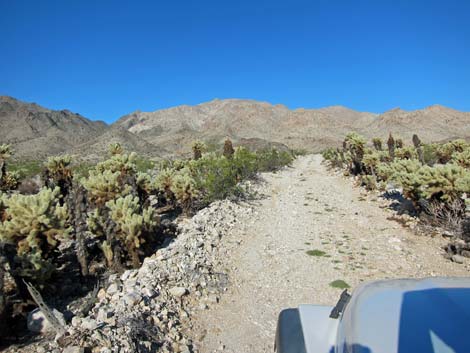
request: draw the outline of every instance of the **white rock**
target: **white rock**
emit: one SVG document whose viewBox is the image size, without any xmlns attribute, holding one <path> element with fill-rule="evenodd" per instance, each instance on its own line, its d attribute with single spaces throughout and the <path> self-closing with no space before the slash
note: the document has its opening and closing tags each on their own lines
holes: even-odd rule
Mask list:
<svg viewBox="0 0 470 353">
<path fill-rule="evenodd" d="M 187 293 L 187 289 L 183 287 L 172 287 L 169 291 L 172 296 L 179 298 L 183 296 Z"/>
<path fill-rule="evenodd" d="M 64 347 L 63 353 L 84 353 L 84 348 L 82 348 L 78 346 L 70 346 L 65 348 Z"/>
<path fill-rule="evenodd" d="M 123 298 L 124 302 L 129 306 L 133 306 L 140 302 L 142 299 L 141 295 L 135 292 L 133 292 L 126 294 Z"/>
<path fill-rule="evenodd" d="M 78 327 L 81 326 L 82 319 L 80 317 L 76 316 L 74 316 L 71 321 L 71 325 L 74 327 Z"/>
<path fill-rule="evenodd" d="M 90 330 L 90 331 L 94 330 L 98 327 L 97 323 L 94 319 L 88 318 L 82 318 L 81 327 L 82 329 L 86 330 Z"/>
<path fill-rule="evenodd" d="M 111 283 L 113 284 L 110 284 L 107 290 L 107 294 L 112 296 L 114 294 L 118 292 L 119 288 L 117 284 L 115 283 Z"/>
<path fill-rule="evenodd" d="M 55 330 L 48 320 L 46 318 L 42 311 L 38 308 L 29 313 L 27 319 L 27 327 L 29 331 L 37 333 L 41 333 L 54 332 Z M 53 308 L 53 313 L 56 318 L 65 326 L 65 322 L 63 314 L 57 310 Z"/>
</svg>

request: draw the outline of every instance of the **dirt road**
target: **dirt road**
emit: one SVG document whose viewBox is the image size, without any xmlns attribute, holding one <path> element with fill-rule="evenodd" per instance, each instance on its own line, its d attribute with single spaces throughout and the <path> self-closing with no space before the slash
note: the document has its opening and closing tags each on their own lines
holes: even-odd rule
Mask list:
<svg viewBox="0 0 470 353">
<path fill-rule="evenodd" d="M 277 316 L 281 308 L 294 307 L 302 303 L 334 304 L 342 290 L 331 286 L 331 281 L 342 280 L 353 288 L 364 281 L 396 277 L 421 277 L 443 275 L 467 275 L 469 271 L 468 263 L 456 264 L 444 259 L 440 247 L 446 242 L 440 238 L 418 236 L 395 221 L 387 219 L 395 213 L 387 208 L 382 208 L 374 195 L 365 195 L 364 191 L 353 186 L 351 180 L 331 174 L 321 162 L 321 156 L 314 155 L 298 158 L 291 167 L 275 174 L 264 174 L 264 184 L 259 188 L 265 197 L 250 206 L 254 208 L 253 216 L 242 226 L 235 226 L 227 241 L 241 240 L 240 245 L 234 246 L 225 260 L 231 284 L 218 303 L 205 310 L 201 309 L 194 325 L 200 352 L 272 352 Z"/>
</svg>

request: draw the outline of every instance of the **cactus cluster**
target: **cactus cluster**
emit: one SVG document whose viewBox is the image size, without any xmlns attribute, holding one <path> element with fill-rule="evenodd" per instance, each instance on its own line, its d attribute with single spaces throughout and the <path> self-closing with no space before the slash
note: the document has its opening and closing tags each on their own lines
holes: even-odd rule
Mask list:
<svg viewBox="0 0 470 353">
<path fill-rule="evenodd" d="M 353 174 L 359 176 L 360 183 L 368 189 L 373 189 L 386 182 L 395 184 L 403 189 L 404 196 L 411 200 L 419 211 L 421 202 L 438 202 L 448 206 L 455 205 L 456 200 L 462 203 L 470 191 L 469 185 L 470 175 L 470 145 L 462 140 L 451 141 L 444 144 L 423 144 L 417 135 L 412 136 L 412 146 L 405 146 L 402 140 L 394 137 L 390 134 L 387 142 L 388 152 L 382 151 L 380 139 L 373 139 L 371 144 L 372 148 L 367 146 L 364 138 L 354 133 L 346 135 L 343 145 L 343 150 L 328 149 L 322 155 L 334 167 L 345 167 Z M 346 155 L 350 155 L 351 159 L 348 165 Z"/>
<path fill-rule="evenodd" d="M 20 175 L 16 172 L 11 172 L 7 170 L 7 162 L 12 155 L 12 150 L 10 145 L 6 144 L 1 144 L 0 147 L 0 191 L 6 191 L 15 190 L 19 185 Z"/>
<path fill-rule="evenodd" d="M 67 220 L 67 208 L 59 203 L 60 191 L 58 187 L 53 190 L 44 187 L 38 194 L 32 195 L 15 194 L 8 197 L 2 196 L 1 203 L 2 222 L 0 224 L 0 242 L 14 246 L 15 251 L 14 258 L 11 259 L 10 266 L 14 274 L 41 284 L 49 278 L 54 269 L 54 251 L 60 242 L 68 236 L 70 231 L 66 224 Z"/>
<path fill-rule="evenodd" d="M 103 240 L 101 244 L 101 248 L 106 259 L 109 267 L 119 266 L 129 260 L 134 268 L 140 267 L 139 247 L 147 241 L 149 236 L 152 236 L 158 223 L 156 219 L 152 208 L 141 206 L 137 196 L 129 195 L 111 200 L 106 203 L 106 212 L 96 209 L 89 215 L 88 224 L 90 230 L 96 234 L 103 236 Z"/>
<path fill-rule="evenodd" d="M 110 145 L 108 158 L 91 168 L 86 177 L 79 178 L 74 174 L 75 168 L 72 157 L 67 155 L 50 157 L 44 165 L 42 176 L 45 185 L 37 192 L 27 195 L 18 191 L 12 192 L 10 178 L 13 174 L 7 172 L 6 162 L 11 155 L 11 148 L 7 145 L 0 145 L 0 284 L 4 277 L 5 271 L 9 271 L 16 284 L 17 291 L 24 300 L 28 297 L 23 280 L 42 286 L 58 280 L 61 274 L 56 270 L 65 266 L 80 270 L 82 276 L 96 276 L 104 264 L 111 272 L 119 272 L 129 267 L 139 267 L 143 258 L 153 252 L 163 239 L 158 213 L 163 212 L 182 212 L 188 214 L 212 201 L 236 194 L 240 191 L 239 183 L 260 171 L 276 169 L 293 161 L 289 153 L 272 150 L 255 153 L 243 148 L 233 148 L 229 139 L 218 153 L 204 153 L 205 145 L 200 142 L 194 144 L 194 159 L 161 162 L 159 169 L 146 173 L 137 164 L 138 159 L 135 153 L 125 153 L 119 144 Z M 70 260 L 75 254 L 77 261 Z M 67 242 L 59 246 L 66 238 Z"/>
</svg>

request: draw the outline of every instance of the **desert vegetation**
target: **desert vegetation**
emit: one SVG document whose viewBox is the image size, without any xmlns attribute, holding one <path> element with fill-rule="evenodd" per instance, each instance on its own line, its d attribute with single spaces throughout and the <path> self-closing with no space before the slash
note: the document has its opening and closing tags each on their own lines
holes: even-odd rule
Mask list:
<svg viewBox="0 0 470 353">
<path fill-rule="evenodd" d="M 363 137 L 355 133 L 349 133 L 344 140 L 342 148 L 331 148 L 324 151 L 323 156 L 327 163 L 332 167 L 344 170 L 344 174 L 354 176 L 362 186 L 369 190 L 379 190 L 389 193 L 398 192 L 412 204 L 411 216 L 418 217 L 422 226 L 431 226 L 440 228 L 461 241 L 449 245 L 449 251 L 453 253 L 468 255 L 468 251 L 470 235 L 468 230 L 470 201 L 469 197 L 470 189 L 470 144 L 463 140 L 454 140 L 443 143 L 423 143 L 418 136 L 414 135 L 409 145 L 405 145 L 401 138 L 394 137 L 391 133 L 385 144 L 380 138 L 374 138 L 370 143 Z"/>
<path fill-rule="evenodd" d="M 24 182 L 20 172 L 8 171 L 8 162 L 13 153 L 9 145 L 0 145 L 0 283 L 0 312 L 1 320 L 14 317 L 24 321 L 26 312 L 31 308 L 32 299 L 26 283 L 31 284 L 41 292 L 63 299 L 73 293 L 81 293 L 84 284 L 91 288 L 101 279 L 112 273 L 120 273 L 129 268 L 139 268 L 145 257 L 155 252 L 167 235 L 168 226 L 161 223 L 161 215 L 165 213 L 170 220 L 179 214 L 190 215 L 216 200 L 245 196 L 246 192 L 243 181 L 255 177 L 258 172 L 276 170 L 291 163 L 294 157 L 292 153 L 273 150 L 253 152 L 241 147 L 233 147 L 231 141 L 227 140 L 222 151 L 206 153 L 205 143 L 198 141 L 193 144 L 193 158 L 185 160 L 166 160 L 156 163 L 140 158 L 134 153 L 128 153 L 118 144 L 110 145 L 108 157 L 97 164 L 77 167 L 72 156 L 64 155 L 48 158 L 36 179 L 40 184 L 24 193 L 19 185 Z"/>
</svg>

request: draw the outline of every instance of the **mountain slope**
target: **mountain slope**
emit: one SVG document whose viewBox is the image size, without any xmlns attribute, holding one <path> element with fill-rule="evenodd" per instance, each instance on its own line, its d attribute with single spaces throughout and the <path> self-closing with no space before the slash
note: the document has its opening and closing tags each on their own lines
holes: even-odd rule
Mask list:
<svg viewBox="0 0 470 353">
<path fill-rule="evenodd" d="M 104 122 L 89 120 L 82 116 L 71 112 L 67 110 L 56 111 L 47 109 L 33 103 L 25 103 L 10 97 L 0 96 L 0 143 L 7 143 L 12 144 L 15 150 L 15 155 L 21 157 L 42 157 L 46 155 L 57 154 L 62 153 L 77 145 L 81 144 L 93 138 L 100 136 L 108 127 Z"/>
<path fill-rule="evenodd" d="M 185 105 L 153 112 L 145 112 L 137 111 L 121 118 L 114 124 L 123 127 L 154 144 L 176 151 L 188 150 L 190 142 L 196 138 L 221 143 L 227 135 L 237 142 L 244 138 L 255 138 L 285 144 L 292 148 L 303 148 L 313 151 L 318 151 L 328 146 L 338 145 L 348 131 L 357 131 L 369 137 L 385 137 L 391 132 L 409 141 L 415 132 L 425 141 L 437 141 L 457 137 L 470 138 L 470 113 L 462 112 L 440 106 L 432 106 L 424 109 L 409 112 L 397 109 L 380 114 L 359 112 L 340 106 L 335 106 L 318 109 L 302 109 L 290 110 L 284 106 L 250 100 L 230 99 L 216 100 L 194 106 Z"/>
<path fill-rule="evenodd" d="M 275 145 L 317 152 L 329 146 L 339 146 L 347 132 L 356 131 L 368 137 L 385 137 L 391 132 L 409 142 L 416 132 L 424 142 L 439 141 L 455 138 L 470 138 L 470 113 L 463 112 L 437 105 L 414 111 L 405 111 L 398 108 L 379 114 L 360 112 L 340 106 L 335 106 L 318 109 L 289 109 L 285 106 L 251 100 L 233 99 L 215 100 L 193 106 L 185 105 L 153 112 L 136 111 L 121 118 L 110 126 L 102 122 L 92 121 L 66 110 L 58 111 L 49 110 L 33 103 L 24 103 L 10 97 L 0 97 L 0 143 L 12 143 L 18 157 L 40 157 L 67 152 L 77 154 L 89 159 L 100 158 L 111 142 L 120 142 L 127 150 L 153 157 L 189 154 L 193 140 L 200 139 L 220 147 L 227 136 L 237 145 L 245 145 L 252 148 L 260 148 Z"/>
</svg>

